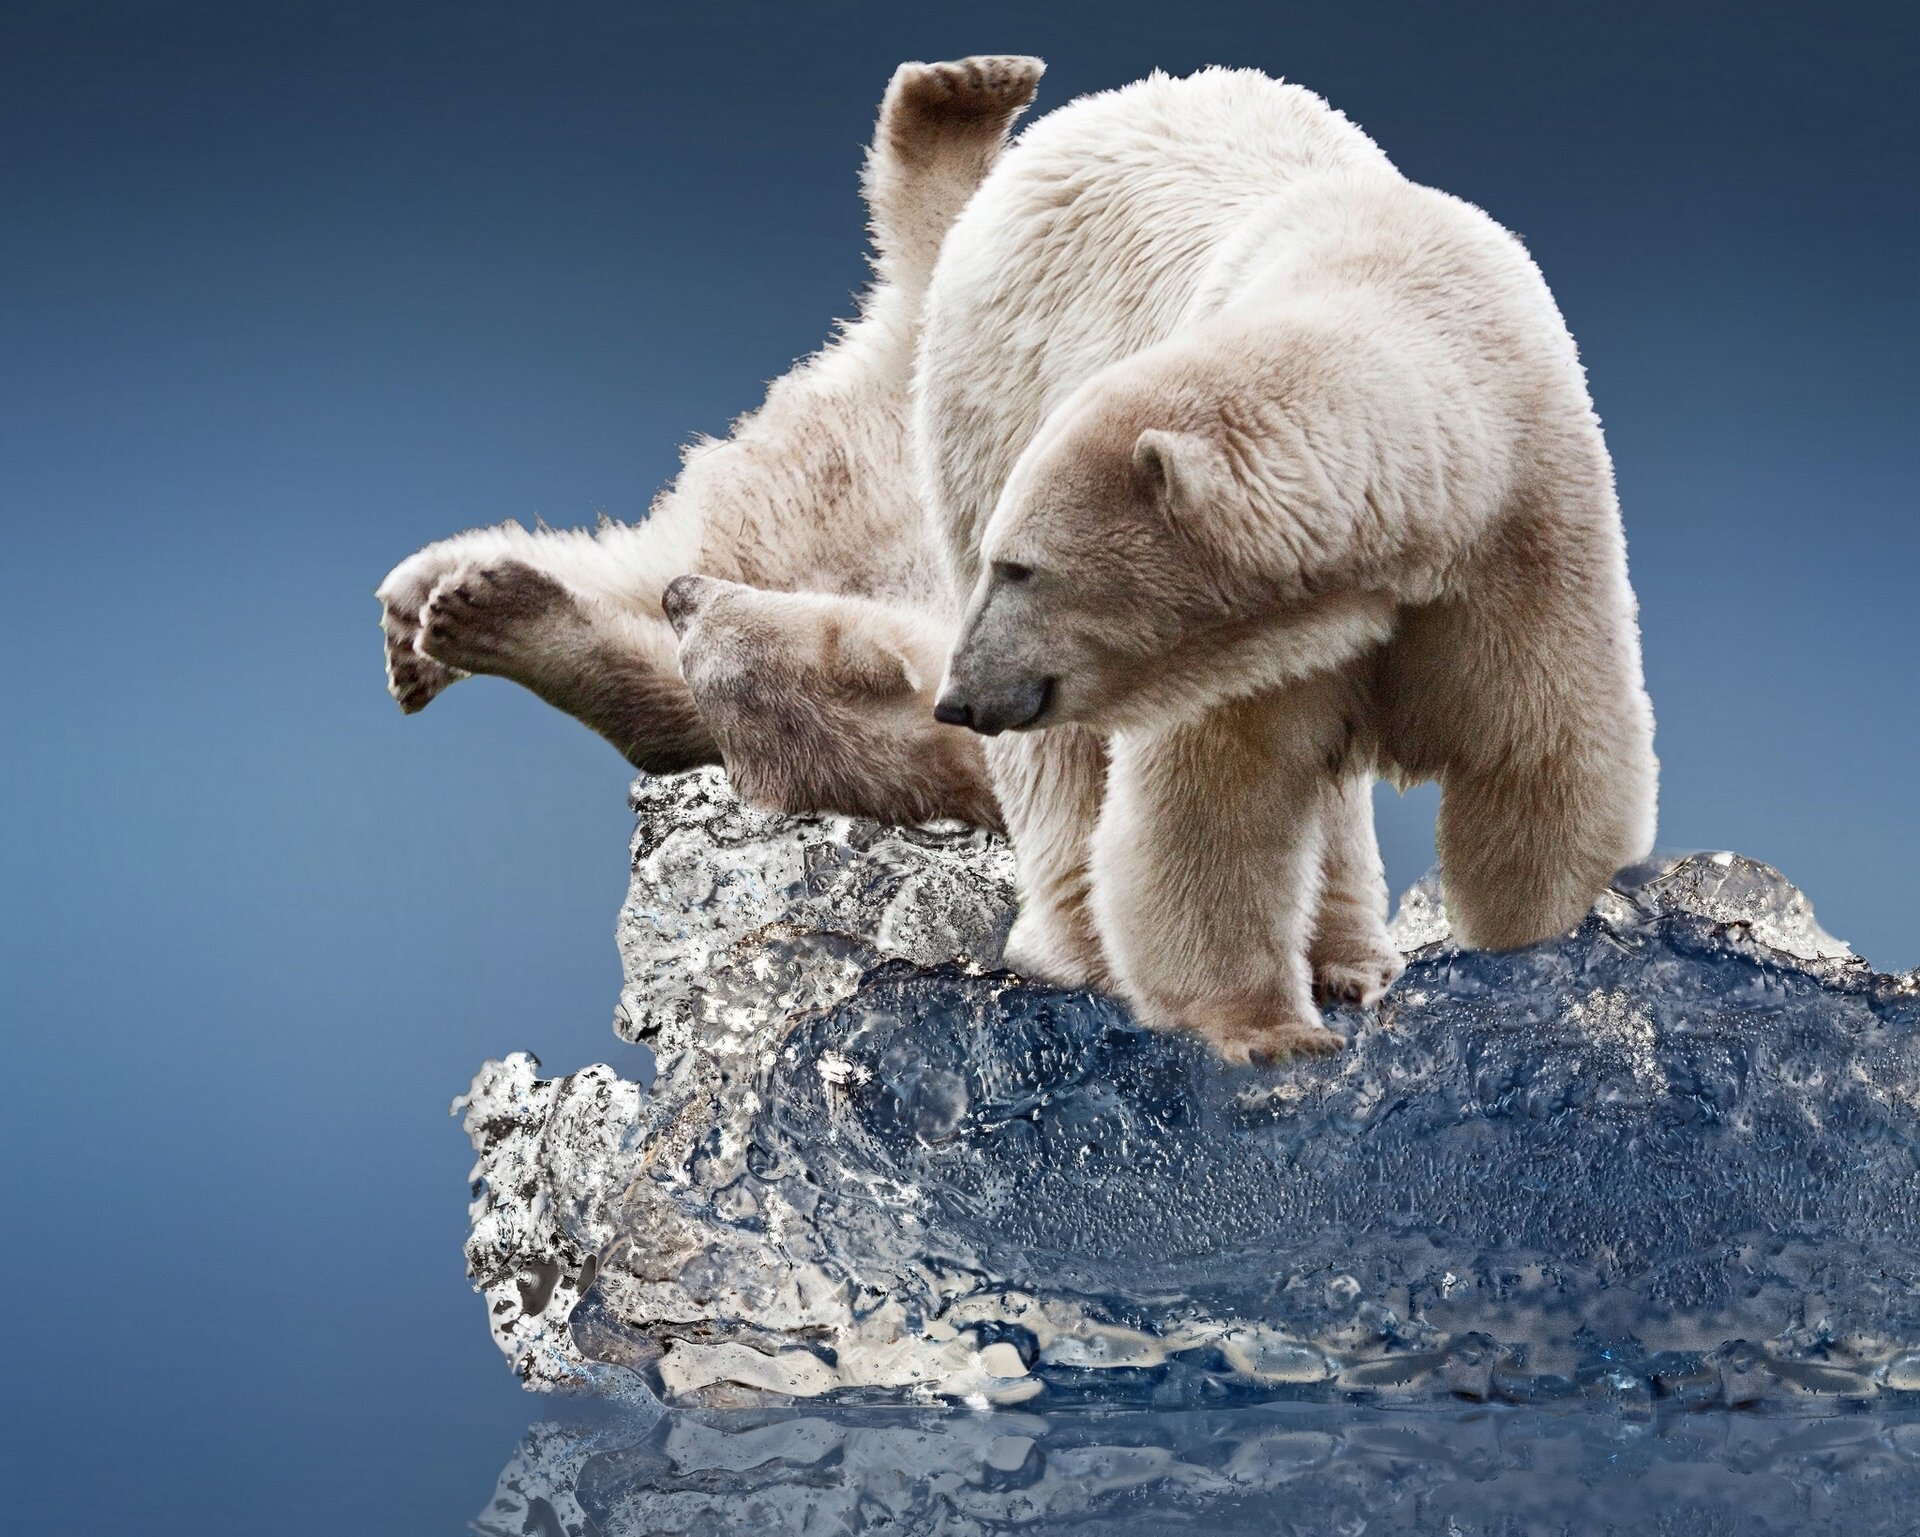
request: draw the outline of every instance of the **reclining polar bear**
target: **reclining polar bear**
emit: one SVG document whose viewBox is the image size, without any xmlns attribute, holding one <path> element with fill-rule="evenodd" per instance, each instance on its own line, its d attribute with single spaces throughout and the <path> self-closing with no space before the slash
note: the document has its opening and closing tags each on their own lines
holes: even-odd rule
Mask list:
<svg viewBox="0 0 1920 1537">
<path fill-rule="evenodd" d="M 1350 837 L 1374 774 L 1441 782 L 1440 859 L 1456 933 L 1474 945 L 1511 948 L 1563 933 L 1653 840 L 1656 764 L 1612 471 L 1571 338 L 1537 270 L 1517 241 L 1475 208 L 1404 180 L 1362 133 L 1308 92 L 1250 72 L 1216 70 L 1082 99 L 1037 122 L 1004 154 L 949 233 L 929 287 L 918 371 L 916 433 L 930 508 L 968 606 L 938 711 L 993 736 L 988 762 L 1021 869 L 1024 906 L 1008 951 L 1018 964 L 1062 979 L 1118 986 L 1148 1022 L 1200 1032 L 1230 1056 L 1335 1046 L 1313 1005 L 1311 954 L 1326 841 Z"/>
<path fill-rule="evenodd" d="M 699 572 L 764 589 L 855 595 L 950 619 L 955 612 L 921 512 L 908 437 L 909 389 L 925 284 L 945 232 L 1002 148 L 1009 127 L 1030 101 L 1043 67 L 1036 59 L 985 57 L 947 63 L 902 65 L 887 88 L 863 175 L 874 248 L 874 279 L 855 318 L 828 346 L 772 385 L 762 408 L 737 421 L 728 440 L 699 442 L 641 524 L 604 523 L 596 530 L 530 530 L 511 522 L 429 544 L 380 583 L 389 688 L 405 712 L 415 713 L 457 679 L 476 673 L 508 677 L 598 731 L 639 768 L 661 774 L 721 761 L 722 752 L 680 676 L 676 641 L 661 604 L 665 588 L 677 575 Z M 888 815 L 887 782 L 876 773 L 865 805 L 831 809 Z M 963 736 L 933 723 L 929 712 L 922 727 L 943 737 Z"/>
</svg>

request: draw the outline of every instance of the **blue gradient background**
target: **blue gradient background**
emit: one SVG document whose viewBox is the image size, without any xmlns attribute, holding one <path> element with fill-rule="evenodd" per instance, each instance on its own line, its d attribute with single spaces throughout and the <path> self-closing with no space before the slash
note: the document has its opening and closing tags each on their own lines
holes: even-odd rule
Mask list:
<svg viewBox="0 0 1920 1537">
<path fill-rule="evenodd" d="M 1475 200 L 1529 240 L 1581 341 L 1617 459 L 1664 760 L 1663 842 L 1735 847 L 1784 867 L 1830 926 L 1889 969 L 1920 963 L 1914 591 L 1916 153 L 1912 6 L 1333 4 L 913 8 L 878 5 L 9 4 L 0 16 L 0 603 L 6 816 L 0 974 L 11 1081 L 0 1132 L 8 1304 L 3 1507 L 16 1529 L 78 1533 L 458 1531 L 539 1405 L 505 1374 L 461 1271 L 466 1148 L 444 1111 L 482 1057 L 527 1046 L 561 1069 L 612 1055 L 613 917 L 625 876 L 624 765 L 594 737 L 506 684 L 477 680 L 405 721 L 382 693 L 372 585 L 426 539 L 502 517 L 639 516 L 691 432 L 717 432 L 848 309 L 863 275 L 856 164 L 882 84 L 899 59 L 1022 50 L 1050 59 L 1042 106 L 1161 67 L 1249 63 L 1312 85 L 1369 129 L 1410 175 Z M 1397 886 L 1430 858 L 1431 794 L 1383 801 L 1383 835 Z"/>
</svg>

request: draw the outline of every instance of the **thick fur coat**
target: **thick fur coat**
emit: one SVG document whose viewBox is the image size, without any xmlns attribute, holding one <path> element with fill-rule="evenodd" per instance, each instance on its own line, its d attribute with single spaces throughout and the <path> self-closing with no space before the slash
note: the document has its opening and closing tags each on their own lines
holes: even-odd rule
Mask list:
<svg viewBox="0 0 1920 1537">
<path fill-rule="evenodd" d="M 1403 179 L 1363 134 L 1312 94 L 1250 72 L 1217 70 L 1085 98 L 1040 121 L 1000 160 L 950 232 L 928 291 L 915 414 L 927 504 L 967 605 L 939 713 L 994 736 L 988 760 L 1020 861 L 1026 899 L 1012 952 L 1029 970 L 1119 987 L 1151 1022 L 1198 1031 L 1235 1055 L 1333 1046 L 1313 1004 L 1315 916 L 1348 865 L 1372 864 L 1363 788 L 1376 773 L 1441 782 L 1441 863 L 1457 933 L 1480 946 L 1517 947 L 1564 931 L 1653 839 L 1656 760 L 1611 467 L 1571 339 L 1539 273 L 1518 242 L 1474 207 Z"/>
</svg>

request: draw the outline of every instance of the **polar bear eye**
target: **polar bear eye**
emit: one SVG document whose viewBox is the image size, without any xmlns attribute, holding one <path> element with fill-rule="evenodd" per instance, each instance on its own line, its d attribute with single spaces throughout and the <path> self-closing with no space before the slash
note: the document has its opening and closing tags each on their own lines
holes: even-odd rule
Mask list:
<svg viewBox="0 0 1920 1537">
<path fill-rule="evenodd" d="M 1021 563 L 1006 561 L 995 561 L 992 568 L 994 576 L 999 580 L 1012 584 L 1019 584 L 1027 582 L 1032 578 L 1033 572 L 1031 567 Z"/>
</svg>

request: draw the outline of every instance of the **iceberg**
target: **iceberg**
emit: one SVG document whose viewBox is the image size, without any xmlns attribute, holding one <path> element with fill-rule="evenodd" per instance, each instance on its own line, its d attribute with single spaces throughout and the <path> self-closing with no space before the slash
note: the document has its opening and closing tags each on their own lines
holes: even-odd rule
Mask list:
<svg viewBox="0 0 1920 1537">
<path fill-rule="evenodd" d="M 1348 1046 L 1336 1055 L 1266 1068 L 1225 1067 L 1196 1042 L 1142 1030 L 1114 1000 L 1033 984 L 999 968 L 1013 897 L 1006 848 L 981 832 L 757 813 L 712 770 L 636 784 L 632 888 L 617 929 L 627 977 L 615 1029 L 659 1055 L 651 1086 L 599 1066 L 550 1077 L 524 1052 L 485 1065 L 456 1107 L 477 1153 L 467 1259 L 499 1346 L 530 1387 L 589 1387 L 710 1412 L 807 1399 L 839 1413 L 901 1405 L 1015 1406 L 1030 1418 L 1089 1404 L 1232 1416 L 1257 1405 L 1579 1405 L 1633 1420 L 1715 1406 L 1898 1413 L 1920 1406 L 1920 975 L 1883 975 L 1821 930 L 1805 897 L 1770 867 L 1727 852 L 1663 857 L 1622 873 L 1579 929 L 1559 941 L 1499 955 L 1456 949 L 1432 878 L 1404 897 L 1393 928 L 1409 968 L 1380 1006 L 1328 1014 Z M 1023 1462 L 981 1430 L 977 1467 Z M 1887 1456 L 1914 1479 L 1912 1427 Z M 1256 1419 L 1252 1437 L 1296 1434 Z"/>
</svg>

